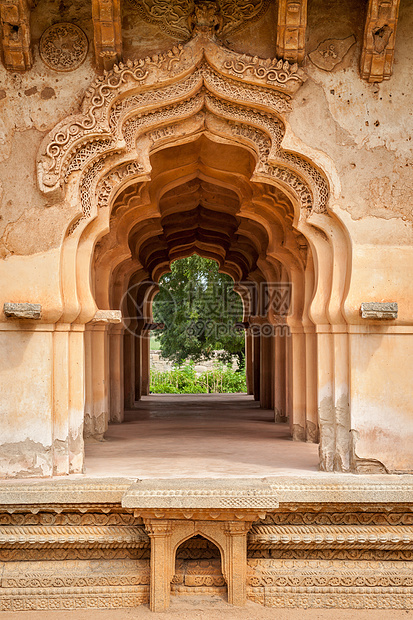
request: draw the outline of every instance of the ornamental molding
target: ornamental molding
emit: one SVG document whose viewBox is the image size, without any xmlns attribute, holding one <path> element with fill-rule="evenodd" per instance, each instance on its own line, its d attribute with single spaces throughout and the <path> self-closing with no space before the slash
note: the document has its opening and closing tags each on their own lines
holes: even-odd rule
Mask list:
<svg viewBox="0 0 413 620">
<path fill-rule="evenodd" d="M 322 525 L 305 526 L 301 525 L 260 525 L 253 525 L 249 535 L 249 545 L 254 549 L 254 545 L 265 546 L 269 548 L 330 548 L 339 548 L 398 549 L 413 550 L 413 526 L 374 526 Z"/>
<path fill-rule="evenodd" d="M 133 548 L 148 546 L 149 540 L 143 527 L 113 526 L 100 526 L 96 525 L 84 526 L 71 526 L 67 528 L 63 526 L 25 526 L 2 526 L 0 530 L 0 548 L 27 548 L 31 549 L 48 548 L 68 548 L 72 547 L 79 548 L 85 547 L 89 548 L 96 547 L 104 548 L 117 547 Z"/>
<path fill-rule="evenodd" d="M 72 225 L 68 234 L 73 233 L 82 221 L 95 217 L 100 208 L 110 207 L 117 194 L 133 183 L 149 181 L 151 172 L 150 154 L 159 148 L 186 138 L 192 133 L 195 139 L 200 132 L 218 135 L 229 143 L 247 145 L 255 154 L 257 164 L 252 180 L 279 186 L 296 201 L 305 214 L 326 212 L 329 193 L 328 181 L 322 171 L 300 155 L 281 148 L 286 126 L 283 117 L 289 110 L 291 98 L 306 78 L 302 70 L 286 61 L 246 56 L 226 49 L 209 33 L 199 31 L 187 45 L 177 46 L 166 53 L 116 66 L 114 70 L 96 79 L 87 92 L 80 113 L 63 120 L 46 137 L 39 150 L 37 166 L 40 189 L 45 193 L 65 191 L 70 184 L 76 205 L 81 203 L 82 212 Z M 192 124 L 192 131 L 182 127 L 184 122 Z"/>
</svg>

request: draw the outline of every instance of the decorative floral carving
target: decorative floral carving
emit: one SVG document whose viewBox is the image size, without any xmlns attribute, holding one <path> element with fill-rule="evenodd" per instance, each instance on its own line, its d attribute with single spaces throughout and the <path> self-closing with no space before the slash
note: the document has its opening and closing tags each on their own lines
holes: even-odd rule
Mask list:
<svg viewBox="0 0 413 620">
<path fill-rule="evenodd" d="M 166 2 L 162 0 L 128 0 L 137 10 L 142 19 L 150 23 L 156 24 L 164 31 L 178 40 L 188 40 L 192 34 L 192 26 L 195 22 L 199 27 L 203 25 L 208 28 L 218 26 L 218 35 L 226 36 L 240 30 L 249 22 L 253 22 L 257 20 L 265 13 L 271 0 L 218 0 L 218 2 L 200 2 L 197 6 L 193 0 L 177 0 L 173 2 Z"/>
<path fill-rule="evenodd" d="M 83 31 L 77 26 L 71 23 L 57 23 L 49 27 L 43 34 L 40 41 L 40 55 L 44 63 L 53 70 L 60 71 L 71 71 L 76 69 L 82 64 L 86 57 L 88 49 L 88 43 L 87 38 Z"/>
<path fill-rule="evenodd" d="M 173 138 L 179 122 L 194 119 L 199 113 L 200 130 L 208 117 L 212 122 L 212 132 L 221 122 L 224 138 L 249 142 L 257 152 L 258 160 L 255 173 L 264 181 L 276 180 L 293 193 L 304 211 L 325 212 L 328 196 L 328 184 L 321 172 L 297 154 L 284 151 L 281 146 L 285 126 L 277 115 L 289 108 L 289 96 L 304 80 L 297 72 L 297 66 L 278 60 L 264 60 L 237 54 L 218 45 L 214 39 L 201 33 L 185 46 L 174 47 L 170 52 L 118 66 L 111 72 L 97 79 L 88 91 L 83 104 L 83 112 L 59 124 L 46 141 L 39 160 L 39 179 L 42 190 L 55 188 L 68 180 L 71 173 L 77 170 L 82 172 L 78 182 L 83 214 L 70 228 L 69 234 L 73 233 L 81 221 L 92 216 L 97 208 L 106 206 L 114 188 L 127 177 L 143 173 L 151 146 L 160 139 Z M 140 161 L 136 162 L 136 140 L 144 134 L 148 136 L 138 149 Z M 177 76 L 174 82 L 170 83 L 171 75 Z M 296 84 L 293 88 L 287 85 L 290 81 Z"/>
<path fill-rule="evenodd" d="M 413 526 L 413 512 L 396 512 L 393 507 L 391 512 L 310 512 L 292 512 L 274 513 L 267 516 L 265 523 L 272 523 L 277 525 L 298 524 L 308 525 L 312 524 L 323 525 L 327 525 L 331 524 L 336 525 L 342 524 L 349 525 L 409 525 Z"/>
<path fill-rule="evenodd" d="M 136 162 L 132 162 L 123 165 L 106 175 L 100 183 L 97 189 L 97 202 L 99 207 L 104 207 L 108 205 L 109 198 L 114 187 L 120 184 L 126 177 L 138 175 L 143 172 L 143 165 Z"/>
<path fill-rule="evenodd" d="M 249 74 L 261 80 L 265 80 L 266 84 L 276 84 L 282 87 L 289 82 L 301 82 L 302 80 L 298 73 L 298 66 L 296 63 L 291 65 L 289 62 L 281 59 L 268 59 L 264 60 L 256 56 L 254 57 L 244 55 L 237 60 L 233 59 L 228 60 L 224 63 L 224 67 L 232 74 L 242 78 Z"/>
<path fill-rule="evenodd" d="M 394 526 L 380 526 L 316 525 L 254 525 L 249 535 L 249 544 L 257 543 L 273 548 L 286 546 L 308 548 L 316 547 L 333 548 L 338 546 L 344 548 L 364 548 L 362 547 L 385 549 L 413 549 L 413 527 L 405 526 L 401 528 Z"/>
<path fill-rule="evenodd" d="M 75 145 L 76 151 L 83 149 L 80 157 L 86 157 L 92 148 L 87 143 L 108 139 L 120 122 L 121 115 L 129 106 L 152 105 L 185 96 L 185 90 L 193 88 L 197 82 L 201 88 L 203 82 L 208 85 L 213 92 L 240 102 L 263 104 L 276 111 L 283 112 L 289 109 L 288 98 L 303 81 L 303 76 L 293 72 L 289 64 L 284 62 L 278 70 L 279 61 L 254 59 L 226 50 L 209 38 L 198 41 L 194 39 L 187 47 L 176 46 L 166 53 L 124 64 L 115 65 L 113 71 L 97 78 L 87 91 L 82 106 L 83 112 L 59 123 L 49 136 L 40 157 L 38 166 L 41 190 L 50 191 L 60 184 L 61 168 L 65 159 Z M 201 58 L 207 48 L 223 71 L 243 81 L 250 71 L 245 64 L 246 60 L 256 68 L 248 78 L 249 87 L 216 72 L 205 60 L 198 69 L 194 62 L 194 54 Z M 153 82 L 153 89 L 128 97 L 121 96 L 131 88 L 148 83 Z M 175 70 L 182 73 L 183 79 L 171 85 L 165 85 L 164 91 L 158 87 L 162 80 L 169 81 Z M 192 67 L 192 73 L 187 77 L 188 67 Z"/>
</svg>

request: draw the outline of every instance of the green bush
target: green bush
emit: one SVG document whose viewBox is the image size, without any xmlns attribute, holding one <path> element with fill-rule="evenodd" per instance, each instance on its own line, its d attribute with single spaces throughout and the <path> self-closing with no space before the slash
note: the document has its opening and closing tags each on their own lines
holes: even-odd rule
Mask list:
<svg viewBox="0 0 413 620">
<path fill-rule="evenodd" d="M 161 394 L 169 393 L 184 394 L 209 393 L 231 393 L 246 392 L 246 379 L 245 372 L 241 371 L 235 371 L 218 362 L 214 366 L 213 370 L 205 372 L 198 376 L 196 375 L 194 362 L 192 361 L 183 365 L 176 366 L 170 371 L 151 371 L 150 392 Z"/>
</svg>

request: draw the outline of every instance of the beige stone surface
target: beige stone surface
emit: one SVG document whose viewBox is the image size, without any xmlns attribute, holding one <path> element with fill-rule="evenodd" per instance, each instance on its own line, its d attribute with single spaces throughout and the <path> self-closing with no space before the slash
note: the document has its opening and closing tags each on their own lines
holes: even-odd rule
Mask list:
<svg viewBox="0 0 413 620">
<path fill-rule="evenodd" d="M 269 609 L 248 601 L 246 607 L 235 609 L 218 598 L 204 597 L 195 597 L 190 600 L 172 597 L 170 611 L 159 613 L 151 612 L 145 605 L 135 609 L 109 610 L 90 610 L 52 611 L 12 613 L 4 612 L 1 615 L 2 620 L 25 620 L 53 620 L 58 617 L 63 620 L 121 620 L 125 619 L 136 620 L 150 619 L 157 620 L 219 620 L 223 618 L 230 620 L 343 620 L 388 620 L 390 614 L 396 620 L 411 620 L 413 612 L 409 610 L 396 610 L 364 609 L 360 610 L 354 609 Z"/>
</svg>

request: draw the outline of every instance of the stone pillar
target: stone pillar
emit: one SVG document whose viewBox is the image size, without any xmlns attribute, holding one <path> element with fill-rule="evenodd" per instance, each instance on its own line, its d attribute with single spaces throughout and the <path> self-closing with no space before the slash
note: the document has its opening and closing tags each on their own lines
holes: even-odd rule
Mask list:
<svg viewBox="0 0 413 620">
<path fill-rule="evenodd" d="M 53 336 L 53 427 L 54 437 L 58 440 L 57 445 L 54 445 L 53 466 L 53 475 L 58 475 L 67 474 L 69 467 L 69 417 L 68 413 L 69 393 L 69 339 L 70 325 L 64 324 L 56 324 Z"/>
<path fill-rule="evenodd" d="M 92 438 L 101 442 L 108 426 L 109 416 L 109 376 L 108 361 L 109 363 L 107 328 L 106 324 L 98 324 L 87 327 L 86 356 L 86 392 L 85 423 L 84 434 L 85 438 Z"/>
<path fill-rule="evenodd" d="M 272 326 L 269 324 L 265 324 L 261 326 L 260 355 L 260 404 L 262 408 L 268 409 L 272 409 L 274 405 L 273 392 L 273 375 L 274 353 L 274 340 Z"/>
<path fill-rule="evenodd" d="M 135 344 L 135 401 L 139 401 L 141 399 L 142 391 L 142 339 L 138 328 L 136 335 Z"/>
<path fill-rule="evenodd" d="M 169 608 L 172 573 L 171 559 L 171 536 L 173 529 L 173 524 L 170 520 L 154 519 L 146 519 L 145 526 L 151 539 L 151 557 L 150 564 L 151 568 L 150 591 L 150 610 L 156 612 L 162 612 Z"/>
<path fill-rule="evenodd" d="M 350 468 L 350 445 L 351 441 L 350 428 L 351 427 L 350 414 L 349 379 L 349 349 L 348 334 L 346 333 L 334 333 L 334 368 L 335 372 L 334 381 L 335 407 L 335 449 L 334 470 L 348 472 Z"/>
<path fill-rule="evenodd" d="M 286 379 L 286 415 L 289 422 L 293 417 L 293 379 L 292 348 L 292 339 L 290 334 L 286 339 L 285 357 Z"/>
<path fill-rule="evenodd" d="M 317 334 L 317 384 L 318 406 L 318 416 L 320 428 L 320 444 L 319 448 L 320 460 L 320 469 L 323 471 L 334 471 L 335 443 L 335 417 L 334 394 L 334 373 L 333 344 L 332 335 L 325 331 Z M 321 330 L 325 326 L 321 326 L 317 329 Z"/>
<path fill-rule="evenodd" d="M 227 550 L 225 556 L 225 575 L 227 579 L 228 589 L 228 603 L 237 606 L 242 606 L 246 604 L 246 581 L 247 577 L 246 573 L 247 565 L 247 535 L 252 523 L 230 521 L 225 524 L 224 531 L 228 538 Z"/>
<path fill-rule="evenodd" d="M 124 419 L 124 396 L 123 373 L 123 327 L 116 326 L 112 326 L 109 333 L 110 367 L 110 421 L 114 423 L 121 423 Z"/>
<path fill-rule="evenodd" d="M 142 366 L 141 381 L 141 395 L 149 395 L 150 385 L 150 340 L 149 333 L 141 336 L 141 346 L 142 350 L 141 359 Z"/>
<path fill-rule="evenodd" d="M 300 328 L 294 327 L 291 332 L 291 369 L 292 373 L 290 386 L 292 390 L 291 396 L 292 400 L 290 420 L 290 427 L 293 440 L 298 441 L 305 441 L 306 437 L 306 368 L 305 345 L 305 335 Z"/>
<path fill-rule="evenodd" d="M 286 422 L 286 335 L 287 327 L 281 324 L 276 330 L 274 346 L 274 414 L 274 422 Z"/>
<path fill-rule="evenodd" d="M 306 442 L 317 443 L 319 439 L 318 419 L 317 408 L 317 346 L 316 335 L 313 328 L 308 327 L 305 331 L 306 343 L 305 347 L 306 353 Z"/>
<path fill-rule="evenodd" d="M 254 391 L 254 383 L 253 360 L 253 338 L 249 330 L 246 330 L 245 335 L 245 369 L 246 375 L 247 391 L 248 395 L 253 395 Z"/>
<path fill-rule="evenodd" d="M 85 340 L 84 342 L 85 329 L 84 325 L 79 324 L 71 325 L 71 331 L 69 335 L 69 437 L 68 445 L 69 447 L 69 473 L 84 473 L 84 442 L 83 433 L 85 402 L 85 386 L 84 382 L 85 370 Z"/>
<path fill-rule="evenodd" d="M 0 478 L 45 477 L 75 473 L 83 473 L 83 462 L 84 368 L 84 326 L 65 324 L 24 324 L 22 320 L 18 322 L 0 323 L 0 349 L 2 353 L 0 361 L 0 407 L 1 413 L 0 430 Z"/>
<path fill-rule="evenodd" d="M 253 381 L 254 389 L 254 401 L 260 401 L 260 334 L 253 332 L 252 336 L 253 342 L 253 373 L 254 383 Z M 254 326 L 254 330 L 257 330 L 257 326 Z"/>
<path fill-rule="evenodd" d="M 134 334 L 127 330 L 124 335 L 124 397 L 125 409 L 131 409 L 134 407 L 135 397 L 135 356 L 134 351 L 136 338 Z"/>
</svg>

